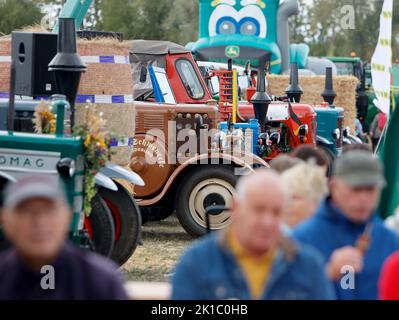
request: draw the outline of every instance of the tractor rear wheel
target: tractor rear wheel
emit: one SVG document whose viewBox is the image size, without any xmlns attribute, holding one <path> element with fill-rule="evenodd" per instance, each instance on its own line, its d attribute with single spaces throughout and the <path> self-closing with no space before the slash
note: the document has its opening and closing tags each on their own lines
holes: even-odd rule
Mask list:
<svg viewBox="0 0 399 320">
<path fill-rule="evenodd" d="M 114 240 L 115 238 L 114 248 L 111 254 L 111 257 L 117 264 L 122 265 L 132 256 L 140 240 L 141 230 L 141 217 L 139 208 L 134 199 L 131 195 L 122 185 L 115 181 L 118 187 L 118 191 L 114 191 L 103 188 L 99 188 L 99 193 L 105 201 L 111 212 L 115 225 L 115 229 Z"/>
<path fill-rule="evenodd" d="M 109 257 L 113 249 L 114 245 L 114 235 L 115 229 L 114 222 L 112 217 L 111 212 L 108 207 L 104 200 L 97 194 L 92 200 L 92 209 L 91 214 L 87 217 L 85 219 L 84 225 L 86 230 L 88 233 L 93 245 L 95 252 L 99 254 L 104 256 Z"/>
<path fill-rule="evenodd" d="M 206 224 L 205 211 L 207 207 L 215 205 L 230 207 L 235 191 L 235 186 L 238 178 L 234 173 L 234 168 L 222 165 L 212 165 L 210 166 L 201 166 L 195 169 L 184 178 L 178 189 L 176 199 L 176 214 L 179 221 L 187 233 L 195 237 L 203 236 L 206 232 Z M 219 230 L 225 228 L 230 222 L 230 213 L 227 211 L 223 211 L 218 214 L 210 216 L 210 224 L 211 230 Z"/>
<path fill-rule="evenodd" d="M 146 207 L 140 207 L 143 225 L 147 222 L 150 221 L 162 221 L 166 219 L 173 214 L 175 210 L 175 206 L 174 201 L 168 198 L 165 198 L 155 205 Z"/>
</svg>

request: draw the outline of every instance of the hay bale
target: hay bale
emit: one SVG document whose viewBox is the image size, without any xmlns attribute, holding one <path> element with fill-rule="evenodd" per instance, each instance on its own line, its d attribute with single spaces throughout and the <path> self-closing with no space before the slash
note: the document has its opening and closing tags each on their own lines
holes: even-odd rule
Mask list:
<svg viewBox="0 0 399 320">
<path fill-rule="evenodd" d="M 80 95 L 133 95 L 133 83 L 130 64 L 117 64 L 89 63 L 86 71 L 82 76 L 78 93 Z M 107 129 L 119 137 L 126 139 L 130 139 L 134 137 L 135 133 L 135 108 L 134 103 L 123 103 L 114 103 L 108 104 L 96 103 L 97 112 L 103 112 L 103 117 L 107 123 Z M 128 48 L 125 44 L 113 39 L 103 39 L 100 38 L 91 40 L 78 40 L 78 51 L 81 56 L 128 56 Z M 133 145 L 126 145 L 112 148 L 113 155 L 111 161 L 119 165 L 124 166 L 129 164 L 132 151 L 133 151 Z M 85 103 L 76 104 L 76 123 L 81 124 L 85 122 L 84 114 Z"/>
<path fill-rule="evenodd" d="M 136 113 L 134 104 L 125 103 L 127 104 L 96 104 L 96 110 L 103 113 L 103 117 L 106 121 L 107 130 L 118 137 L 127 138 L 133 138 L 135 134 L 135 121 Z M 116 164 L 123 166 L 127 166 L 130 162 L 131 155 L 133 150 L 133 145 L 127 146 L 112 147 L 112 156 L 111 161 Z M 86 104 L 77 104 L 76 107 L 75 119 L 77 126 L 86 123 L 86 111 L 85 113 Z"/>
<path fill-rule="evenodd" d="M 10 74 L 10 63 L 5 61 L 2 61 L 2 59 L 0 59 L 0 92 L 9 92 Z M 7 57 L 11 56 L 11 38 L 6 36 L 2 37 L 0 37 L 0 58 L 3 57 Z"/>
<path fill-rule="evenodd" d="M 356 104 L 356 88 L 358 83 L 358 79 L 352 76 L 336 76 L 334 79 L 334 88 L 337 93 L 337 96 L 334 103 L 336 106 L 341 107 L 345 110 L 345 126 L 349 126 L 354 131 L 354 121 L 357 115 Z M 320 105 L 323 101 L 321 94 L 323 92 L 325 84 L 325 76 L 300 76 L 300 86 L 303 88 L 304 92 L 301 102 L 315 106 Z M 289 84 L 289 76 L 275 75 L 268 75 L 268 93 L 277 96 L 281 96 L 285 94 L 285 90 Z"/>
<path fill-rule="evenodd" d="M 88 65 L 88 69 L 82 76 L 79 89 L 79 94 L 119 95 L 133 95 L 133 83 L 130 65 L 122 64 L 104 64 L 94 63 Z M 129 54 L 128 48 L 123 46 L 119 41 L 108 39 L 97 39 L 93 40 L 78 40 L 78 53 L 82 56 L 128 56 Z"/>
</svg>

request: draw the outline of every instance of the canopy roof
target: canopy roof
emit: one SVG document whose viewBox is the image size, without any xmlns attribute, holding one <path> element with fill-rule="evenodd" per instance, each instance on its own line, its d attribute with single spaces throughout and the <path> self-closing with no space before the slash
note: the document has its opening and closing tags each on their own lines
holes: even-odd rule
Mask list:
<svg viewBox="0 0 399 320">
<path fill-rule="evenodd" d="M 167 41 L 147 40 L 132 40 L 131 43 L 131 47 L 130 51 L 132 54 L 147 55 L 161 55 L 172 54 L 187 53 L 191 51 L 183 46 L 172 42 Z"/>
</svg>

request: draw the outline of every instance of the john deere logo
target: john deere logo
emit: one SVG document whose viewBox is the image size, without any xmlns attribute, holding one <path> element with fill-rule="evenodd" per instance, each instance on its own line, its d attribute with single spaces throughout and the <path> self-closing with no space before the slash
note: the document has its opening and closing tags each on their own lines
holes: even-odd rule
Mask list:
<svg viewBox="0 0 399 320">
<path fill-rule="evenodd" d="M 231 58 L 235 58 L 239 57 L 240 53 L 240 48 L 237 46 L 227 46 L 226 49 L 225 53 L 227 57 Z"/>
</svg>

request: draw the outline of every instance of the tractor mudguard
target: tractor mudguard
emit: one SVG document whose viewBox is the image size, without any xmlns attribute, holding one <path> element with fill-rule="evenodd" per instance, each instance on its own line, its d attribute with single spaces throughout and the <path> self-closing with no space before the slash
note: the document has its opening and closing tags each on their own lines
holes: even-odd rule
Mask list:
<svg viewBox="0 0 399 320">
<path fill-rule="evenodd" d="M 0 177 L 6 179 L 7 181 L 14 182 L 16 181 L 15 178 L 14 178 L 11 176 L 5 173 L 0 171 Z"/>
<path fill-rule="evenodd" d="M 101 173 L 109 178 L 116 179 L 121 179 L 126 180 L 131 183 L 140 186 L 144 186 L 145 184 L 141 177 L 136 173 L 132 171 L 127 170 L 124 168 L 120 166 L 116 165 L 112 163 L 107 163 L 107 165 L 100 170 L 100 174 Z"/>
<path fill-rule="evenodd" d="M 251 154 L 247 154 L 243 157 L 231 156 L 233 155 L 222 153 L 217 153 L 210 155 L 206 154 L 198 155 L 189 159 L 180 165 L 173 173 L 169 178 L 162 190 L 157 196 L 151 199 L 138 200 L 138 204 L 141 206 L 149 206 L 154 204 L 160 201 L 168 191 L 173 183 L 177 178 L 188 166 L 193 165 L 212 165 L 212 159 L 222 160 L 226 164 L 233 164 L 237 166 L 247 170 L 247 172 L 254 172 L 256 167 L 270 168 L 269 164 L 258 156 Z M 246 162 L 250 157 L 251 163 Z"/>
<path fill-rule="evenodd" d="M 320 144 L 328 146 L 333 145 L 334 145 L 334 143 L 321 136 L 317 136 L 317 144 Z"/>
<path fill-rule="evenodd" d="M 95 181 L 97 186 L 99 187 L 103 187 L 110 190 L 114 191 L 118 191 L 118 187 L 117 186 L 112 179 L 100 172 L 95 175 Z"/>
</svg>

